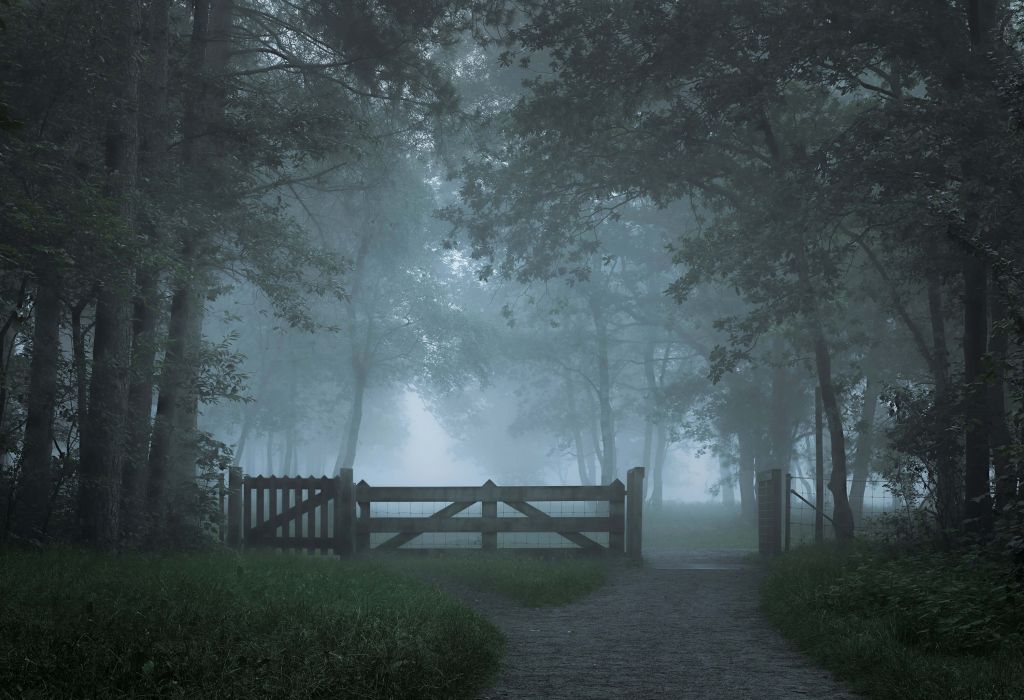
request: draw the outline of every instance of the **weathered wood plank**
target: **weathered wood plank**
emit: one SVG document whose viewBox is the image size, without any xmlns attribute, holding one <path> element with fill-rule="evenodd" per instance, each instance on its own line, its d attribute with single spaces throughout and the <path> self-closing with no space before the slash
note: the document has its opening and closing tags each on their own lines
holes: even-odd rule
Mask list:
<svg viewBox="0 0 1024 700">
<path fill-rule="evenodd" d="M 300 518 L 303 514 L 313 511 L 319 505 L 325 504 L 333 495 L 333 488 L 330 492 L 325 489 L 319 493 L 275 515 L 255 526 L 251 531 L 261 534 L 275 529 L 281 526 L 285 526 L 294 519 Z M 278 491 L 270 490 L 275 504 Z"/>
<path fill-rule="evenodd" d="M 411 541 L 423 532 L 402 532 L 387 540 L 376 548 L 380 550 L 396 549 Z M 430 519 L 438 519 L 449 518 L 466 509 L 473 505 L 476 501 L 465 501 L 452 503 L 433 514 Z M 371 518 L 368 522 L 372 523 L 375 519 Z"/>
<path fill-rule="evenodd" d="M 555 533 L 570 532 L 608 532 L 610 521 L 608 517 L 556 517 L 546 516 L 546 519 L 531 517 L 464 517 L 460 518 L 414 517 L 395 517 L 375 518 L 360 521 L 357 526 L 361 532 L 445 533 L 466 532 L 494 533 L 503 532 L 551 532 Z"/>
<path fill-rule="evenodd" d="M 489 550 L 493 550 L 497 548 L 498 530 L 492 527 L 481 525 L 481 548 Z M 497 501 L 487 500 L 482 502 L 481 520 L 485 520 L 489 522 L 497 520 Z M 484 485 L 485 488 L 491 488 L 496 485 L 489 479 Z"/>
<path fill-rule="evenodd" d="M 451 487 L 375 487 L 360 481 L 356 488 L 356 500 L 378 502 L 407 502 L 516 501 L 608 501 L 619 493 L 613 485 L 605 486 L 495 486 Z"/>
<path fill-rule="evenodd" d="M 599 550 L 604 549 L 599 543 L 582 534 L 578 531 L 555 529 L 562 527 L 556 524 L 562 518 L 555 518 L 527 503 L 519 501 L 504 501 L 511 507 L 533 519 L 551 522 L 551 530 L 584 549 Z"/>
</svg>

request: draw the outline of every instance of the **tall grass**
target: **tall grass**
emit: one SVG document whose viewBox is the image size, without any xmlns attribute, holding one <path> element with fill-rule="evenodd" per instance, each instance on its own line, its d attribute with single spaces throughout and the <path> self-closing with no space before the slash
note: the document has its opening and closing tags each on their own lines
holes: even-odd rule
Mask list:
<svg viewBox="0 0 1024 700">
<path fill-rule="evenodd" d="M 567 604 L 590 594 L 605 582 L 610 562 L 598 558 L 568 557 L 558 552 L 545 556 L 540 552 L 534 555 L 504 553 L 499 550 L 494 552 L 475 551 L 464 553 L 453 552 L 437 557 L 393 557 L 386 560 L 389 565 L 405 573 L 433 578 L 447 578 L 477 589 L 497 593 L 524 606 L 537 607 Z"/>
<path fill-rule="evenodd" d="M 0 695 L 12 698 L 88 697 L 275 698 L 470 698 L 497 673 L 504 640 L 495 627 L 435 588 L 376 564 L 299 557 L 214 554 L 167 556 L 103 556 L 68 551 L 30 554 L 0 553 Z"/>
<path fill-rule="evenodd" d="M 880 700 L 923 700 L 937 698 L 984 700 L 1024 699 L 1024 589 L 999 564 L 968 556 L 931 553 L 900 555 L 879 546 L 862 545 L 847 550 L 825 547 L 798 549 L 775 562 L 763 586 L 763 608 L 773 623 L 807 653 L 863 693 Z"/>
</svg>

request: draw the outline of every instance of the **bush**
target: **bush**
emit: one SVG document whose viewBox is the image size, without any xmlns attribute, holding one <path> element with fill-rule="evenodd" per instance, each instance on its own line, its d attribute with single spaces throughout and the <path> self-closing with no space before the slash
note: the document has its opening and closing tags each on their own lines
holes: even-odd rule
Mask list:
<svg viewBox="0 0 1024 700">
<path fill-rule="evenodd" d="M 771 621 L 806 652 L 859 690 L 875 698 L 909 699 L 941 697 L 1000 700 L 1021 699 L 1024 680 L 1024 590 L 1009 574 L 1008 564 L 976 554 L 906 553 L 861 543 L 844 551 L 833 547 L 801 548 L 775 561 L 763 585 L 763 607 Z"/>
</svg>

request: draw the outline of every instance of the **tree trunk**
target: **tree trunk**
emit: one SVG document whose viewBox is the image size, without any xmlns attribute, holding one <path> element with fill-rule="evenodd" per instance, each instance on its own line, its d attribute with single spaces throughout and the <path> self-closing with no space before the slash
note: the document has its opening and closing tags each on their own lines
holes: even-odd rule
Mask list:
<svg viewBox="0 0 1024 700">
<path fill-rule="evenodd" d="M 866 375 L 866 382 L 861 411 L 860 420 L 857 427 L 857 438 L 853 463 L 853 481 L 851 486 L 850 497 L 851 509 L 856 522 L 860 522 L 863 512 L 866 483 L 870 474 L 870 462 L 874 447 L 874 424 L 880 391 L 880 384 L 869 369 Z"/>
<path fill-rule="evenodd" d="M 965 392 L 964 397 L 965 479 L 964 524 L 967 529 L 979 532 L 987 532 L 992 526 L 992 508 L 989 486 L 990 457 L 989 452 L 989 421 L 984 371 L 987 336 L 987 273 L 984 262 L 974 255 L 968 255 L 964 261 L 964 332 L 963 347 Z"/>
<path fill-rule="evenodd" d="M 608 484 L 617 478 L 616 449 L 614 429 L 614 419 L 611 402 L 611 383 L 608 348 L 609 344 L 607 318 L 603 306 L 592 291 L 589 301 L 596 334 L 596 347 L 598 370 L 598 389 L 599 417 L 602 444 L 601 457 L 601 484 Z"/>
<path fill-rule="evenodd" d="M 53 478 L 52 459 L 53 447 L 53 424 L 56 401 L 60 350 L 59 333 L 61 313 L 61 301 L 55 280 L 40 280 L 37 285 L 34 313 L 33 348 L 29 372 L 29 384 L 26 405 L 26 419 L 19 480 L 17 490 L 14 519 L 14 533 L 21 537 L 41 540 L 45 535 L 44 528 Z"/>
<path fill-rule="evenodd" d="M 729 435 L 720 433 L 718 449 L 720 484 L 722 499 L 722 504 L 727 508 L 732 509 L 735 505 L 735 496 L 733 484 L 733 480 L 732 466 L 729 454 Z"/>
<path fill-rule="evenodd" d="M 928 301 L 933 347 L 933 361 L 932 372 L 935 384 L 934 402 L 935 406 L 934 439 L 940 443 L 934 477 L 936 518 L 941 531 L 948 532 L 959 526 L 962 496 L 962 474 L 958 460 L 959 445 L 946 428 L 952 417 L 951 379 L 949 365 L 949 353 L 946 340 L 945 313 L 943 308 L 941 279 L 935 267 L 929 264 L 926 272 L 928 293 Z M 928 254 L 931 259 L 937 259 L 940 253 L 934 241 L 929 244 Z"/>
<path fill-rule="evenodd" d="M 664 425 L 660 423 L 655 427 L 654 461 L 654 466 L 652 476 L 652 493 L 650 501 L 652 506 L 655 510 L 660 510 L 663 504 L 664 478 L 665 463 L 667 459 L 668 445 L 667 431 Z"/>
<path fill-rule="evenodd" d="M 757 510 L 755 485 L 756 475 L 755 467 L 757 451 L 756 444 L 756 438 L 749 429 L 738 432 L 739 464 L 739 484 L 741 511 L 743 520 L 749 524 L 757 524 Z"/>
<path fill-rule="evenodd" d="M 354 377 L 354 387 L 344 450 L 340 452 L 335 471 L 335 475 L 340 474 L 340 469 L 352 469 L 355 461 L 362 418 L 365 393 L 368 377 L 368 372 L 364 362 L 358 358 L 353 361 Z"/>
<path fill-rule="evenodd" d="M 567 399 L 569 404 L 574 447 L 578 473 L 581 485 L 590 485 L 594 483 L 593 477 L 587 459 L 580 417 L 576 399 L 575 386 L 571 376 L 566 372 L 565 382 Z"/>
<path fill-rule="evenodd" d="M 127 274 L 101 281 L 96 303 L 92 369 L 87 427 L 82 436 L 79 489 L 79 536 L 84 543 L 104 549 L 116 547 L 120 533 L 120 490 L 126 451 L 129 370 L 131 350 L 127 285 Z M 124 47 L 124 74 L 118 86 L 119 92 L 107 132 L 106 162 L 108 177 L 108 194 L 120 202 L 120 218 L 127 232 L 135 230 L 135 193 L 137 181 L 139 133 L 138 128 L 138 108 L 141 38 L 141 8 L 138 0 L 125 0 L 112 14 L 118 26 L 118 44 Z"/>
<path fill-rule="evenodd" d="M 992 457 L 995 470 L 995 505 L 996 513 L 1000 513 L 1017 499 L 1017 476 L 1009 450 L 1012 444 L 1012 439 L 1008 425 L 1005 392 L 1005 378 L 1008 348 L 1008 338 L 1004 324 L 1010 317 L 1004 293 L 993 285 L 990 295 L 991 318 L 992 324 L 989 342 L 989 354 L 992 366 L 991 379 L 988 390 L 988 410 L 990 422 Z"/>
<path fill-rule="evenodd" d="M 155 365 L 159 343 L 158 333 L 160 268 L 155 264 L 143 262 L 136 275 L 136 295 L 132 305 L 132 358 L 128 402 L 127 455 L 122 482 L 122 537 L 133 540 L 141 535 L 146 521 L 146 492 L 150 442 L 152 435 L 152 412 L 156 372 Z M 169 128 L 168 107 L 169 23 L 169 0 L 155 0 L 149 7 L 147 67 L 142 92 L 142 121 L 140 125 L 139 169 L 148 190 L 158 197 L 162 193 L 154 190 L 166 168 Z M 139 226 L 145 230 L 148 245 L 159 250 L 162 238 L 161 230 L 152 219 L 144 217 Z"/>
</svg>

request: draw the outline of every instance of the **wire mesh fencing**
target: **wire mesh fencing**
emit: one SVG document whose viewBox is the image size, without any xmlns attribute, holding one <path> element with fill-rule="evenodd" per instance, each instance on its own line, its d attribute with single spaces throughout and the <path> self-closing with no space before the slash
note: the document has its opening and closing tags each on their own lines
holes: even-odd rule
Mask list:
<svg viewBox="0 0 1024 700">
<path fill-rule="evenodd" d="M 892 531 L 892 519 L 909 513 L 915 505 L 904 498 L 893 494 L 883 479 L 850 479 L 847 483 L 857 536 L 863 538 L 879 539 L 888 537 Z M 802 476 L 789 476 L 785 504 L 788 500 L 788 526 L 786 530 L 786 544 L 787 548 L 815 542 L 816 520 L 815 478 Z M 831 518 L 834 508 L 833 495 L 826 485 L 822 504 L 823 539 L 827 540 L 836 538 Z"/>
</svg>

